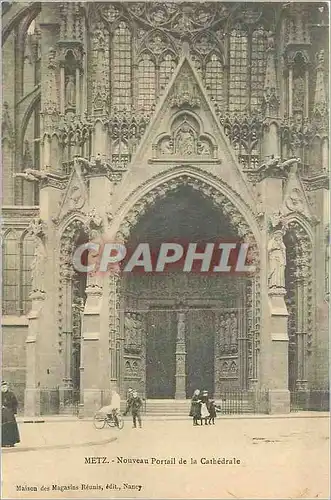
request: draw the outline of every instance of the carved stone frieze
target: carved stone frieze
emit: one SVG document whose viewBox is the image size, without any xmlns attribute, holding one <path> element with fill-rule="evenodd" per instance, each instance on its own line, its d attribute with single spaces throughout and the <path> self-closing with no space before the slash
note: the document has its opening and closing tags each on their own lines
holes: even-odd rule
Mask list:
<svg viewBox="0 0 331 500">
<path fill-rule="evenodd" d="M 184 158 L 196 156 L 206 158 L 215 158 L 216 154 L 216 148 L 215 141 L 212 142 L 211 138 L 204 135 L 202 132 L 200 135 L 193 119 L 190 119 L 184 114 L 181 121 L 169 134 L 163 135 L 153 147 L 154 153 L 155 156 L 161 159 L 167 158 L 170 156 Z"/>
</svg>

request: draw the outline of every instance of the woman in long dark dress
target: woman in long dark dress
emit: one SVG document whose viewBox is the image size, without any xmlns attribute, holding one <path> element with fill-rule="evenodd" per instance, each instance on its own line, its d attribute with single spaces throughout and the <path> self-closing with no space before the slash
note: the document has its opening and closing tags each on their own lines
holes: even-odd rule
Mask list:
<svg viewBox="0 0 331 500">
<path fill-rule="evenodd" d="M 196 389 L 194 392 L 191 402 L 191 407 L 189 415 L 193 417 L 193 425 L 199 425 L 197 421 L 201 418 L 201 414 L 200 410 L 201 406 L 200 397 L 200 390 Z"/>
<path fill-rule="evenodd" d="M 2 382 L 1 386 L 2 406 L 2 447 L 13 447 L 15 444 L 20 442 L 20 438 L 15 416 L 17 412 L 18 403 L 15 394 L 11 391 L 9 391 L 8 386 L 6 382 Z"/>
</svg>

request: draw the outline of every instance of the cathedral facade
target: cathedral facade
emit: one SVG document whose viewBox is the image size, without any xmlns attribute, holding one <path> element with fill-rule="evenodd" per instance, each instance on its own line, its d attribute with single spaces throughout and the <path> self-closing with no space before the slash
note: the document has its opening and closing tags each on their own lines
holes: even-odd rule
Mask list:
<svg viewBox="0 0 331 500">
<path fill-rule="evenodd" d="M 313 410 L 314 395 L 328 392 L 329 207 L 328 26 L 329 15 L 326 3 L 126 2 L 3 3 L 3 106 L 2 131 L 3 197 L 3 373 L 18 395 L 27 416 L 59 411 L 76 402 L 87 415 L 102 405 L 111 386 L 116 386 L 124 398 L 128 387 L 134 387 L 147 399 L 187 399 L 196 388 L 207 389 L 217 399 L 227 392 L 267 393 L 269 412 L 289 412 L 291 394 L 300 392 Z M 131 248 L 143 241 L 158 247 L 164 241 L 209 242 L 220 240 L 248 243 L 256 272 L 243 276 L 180 272 L 87 274 L 76 270 L 71 259 L 76 247 L 90 241 L 119 242 Z"/>
</svg>

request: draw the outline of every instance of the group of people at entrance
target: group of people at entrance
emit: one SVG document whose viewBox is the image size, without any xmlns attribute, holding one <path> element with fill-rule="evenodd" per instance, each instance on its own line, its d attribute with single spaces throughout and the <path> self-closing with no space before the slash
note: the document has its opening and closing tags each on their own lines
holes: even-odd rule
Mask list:
<svg viewBox="0 0 331 500">
<path fill-rule="evenodd" d="M 211 398 L 209 398 L 208 391 L 205 390 L 201 392 L 198 388 L 194 392 L 191 402 L 191 407 L 190 411 L 189 416 L 193 417 L 193 426 L 199 425 L 205 423 L 204 425 L 215 424 L 216 410 L 219 409 L 215 404 L 215 401 Z"/>
</svg>

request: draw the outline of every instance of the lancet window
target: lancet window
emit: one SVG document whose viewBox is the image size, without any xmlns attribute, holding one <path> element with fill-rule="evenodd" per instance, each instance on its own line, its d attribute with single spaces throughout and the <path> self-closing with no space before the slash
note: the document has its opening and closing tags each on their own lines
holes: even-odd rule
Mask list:
<svg viewBox="0 0 331 500">
<path fill-rule="evenodd" d="M 219 57 L 217 54 L 213 53 L 207 60 L 205 74 L 205 82 L 206 88 L 211 98 L 219 105 L 223 105 L 223 67 Z"/>
<path fill-rule="evenodd" d="M 3 282 L 2 286 L 3 302 L 3 314 L 8 315 L 14 315 L 25 314 L 29 311 L 30 305 L 29 295 L 31 290 L 31 266 L 34 255 L 34 240 L 26 233 L 20 236 L 19 231 L 11 230 L 4 235 L 2 262 L 3 270 Z"/>
<path fill-rule="evenodd" d="M 249 104 L 248 85 L 248 35 L 246 31 L 239 26 L 237 26 L 232 31 L 230 35 L 230 50 L 229 73 L 229 112 L 243 112 L 248 111 Z"/>
<path fill-rule="evenodd" d="M 148 53 L 144 53 L 139 63 L 138 68 L 138 109 L 144 111 L 150 111 L 155 101 L 156 95 L 156 81 L 155 66 L 154 62 L 151 57 Z"/>
<path fill-rule="evenodd" d="M 176 67 L 177 63 L 174 56 L 170 53 L 166 53 L 161 61 L 160 65 L 159 74 L 159 80 L 160 92 L 161 94 L 164 90 L 171 77 L 171 76 L 174 71 Z"/>
<path fill-rule="evenodd" d="M 114 32 L 113 39 L 112 84 L 112 89 L 113 107 L 120 111 L 130 110 L 132 102 L 131 86 L 132 76 L 132 65 L 131 42 L 131 34 L 125 22 L 120 22 Z"/>
<path fill-rule="evenodd" d="M 264 82 L 265 78 L 266 60 L 265 56 L 266 52 L 266 39 L 264 30 L 261 28 L 254 31 L 252 35 L 251 50 L 251 72 L 250 105 L 250 111 L 258 110 L 261 104 L 261 100 L 263 95 Z"/>
<path fill-rule="evenodd" d="M 265 75 L 266 63 L 266 33 L 263 27 L 260 27 L 249 34 L 247 30 L 240 25 L 236 25 L 232 30 L 230 34 L 229 71 L 229 111 L 241 114 L 259 110 L 261 105 Z"/>
</svg>

